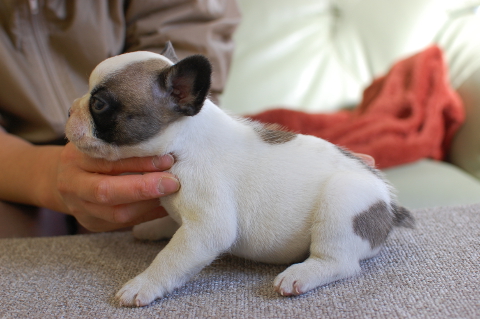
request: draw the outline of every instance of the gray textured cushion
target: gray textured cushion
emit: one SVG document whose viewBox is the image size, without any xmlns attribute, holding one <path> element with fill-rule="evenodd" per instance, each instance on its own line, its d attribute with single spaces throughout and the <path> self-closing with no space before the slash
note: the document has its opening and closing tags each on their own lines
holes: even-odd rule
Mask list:
<svg viewBox="0 0 480 319">
<path fill-rule="evenodd" d="M 417 229 L 395 229 L 381 253 L 375 258 L 362 262 L 362 273 L 356 277 L 336 282 L 299 297 L 283 298 L 272 290 L 272 281 L 285 266 L 265 265 L 227 256 L 217 260 L 187 284 L 170 295 L 148 307 L 137 309 L 118 307 L 112 298 L 121 285 L 147 267 L 166 242 L 148 243 L 133 240 L 130 232 L 33 239 L 0 239 L 0 318 L 50 318 L 55 317 L 80 318 L 292 318 L 480 318 L 480 265 L 479 261 L 480 241 L 480 205 L 470 206 L 416 210 Z"/>
</svg>

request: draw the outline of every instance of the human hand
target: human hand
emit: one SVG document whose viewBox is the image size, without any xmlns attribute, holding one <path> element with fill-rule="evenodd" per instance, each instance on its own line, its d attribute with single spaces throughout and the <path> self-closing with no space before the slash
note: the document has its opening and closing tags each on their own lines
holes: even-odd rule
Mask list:
<svg viewBox="0 0 480 319">
<path fill-rule="evenodd" d="M 131 226 L 168 215 L 160 205 L 159 197 L 176 192 L 180 186 L 178 180 L 171 174 L 162 171 L 170 168 L 173 164 L 173 157 L 169 155 L 161 157 L 131 158 L 113 162 L 102 159 L 92 158 L 78 150 L 72 143 L 68 143 L 61 153 L 57 173 L 57 186 L 59 202 L 63 204 L 66 212 L 73 215 L 81 225 L 91 231 L 108 231 Z M 146 173 L 141 175 L 118 175 L 126 172 L 135 173 Z"/>
</svg>

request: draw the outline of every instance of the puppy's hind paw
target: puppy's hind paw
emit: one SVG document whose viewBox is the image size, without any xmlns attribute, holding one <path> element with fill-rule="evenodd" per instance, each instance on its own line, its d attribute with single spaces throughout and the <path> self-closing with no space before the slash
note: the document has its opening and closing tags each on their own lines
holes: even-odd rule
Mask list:
<svg viewBox="0 0 480 319">
<path fill-rule="evenodd" d="M 284 271 L 278 275 L 274 281 L 274 287 L 277 292 L 283 296 L 295 296 L 303 294 L 315 288 L 352 275 L 358 271 L 359 266 L 354 264 L 349 267 L 343 267 L 338 263 L 325 261 L 317 259 L 309 258 L 305 262 L 293 265 L 289 267 Z"/>
<path fill-rule="evenodd" d="M 315 287 L 309 287 L 308 282 L 308 277 L 302 274 L 300 269 L 294 269 L 299 267 L 293 267 L 298 265 L 293 265 L 283 272 L 277 276 L 274 282 L 274 289 L 281 295 L 287 297 L 300 295 Z"/>
</svg>

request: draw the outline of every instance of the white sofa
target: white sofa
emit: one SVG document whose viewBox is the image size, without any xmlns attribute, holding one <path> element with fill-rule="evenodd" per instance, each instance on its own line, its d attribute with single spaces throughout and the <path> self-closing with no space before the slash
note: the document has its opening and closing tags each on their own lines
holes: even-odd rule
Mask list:
<svg viewBox="0 0 480 319">
<path fill-rule="evenodd" d="M 467 120 L 454 139 L 447 163 L 427 159 L 385 170 L 387 177 L 397 189 L 400 202 L 407 207 L 413 208 L 478 203 L 480 198 L 480 0 L 296 0 L 239 0 L 242 16 L 242 22 L 235 35 L 236 46 L 229 79 L 221 101 L 221 107 L 236 114 L 253 114 L 278 106 L 310 112 L 333 112 L 342 108 L 354 106 L 360 101 L 363 90 L 375 77 L 385 74 L 394 62 L 420 51 L 433 43 L 438 44 L 444 51 L 449 66 L 451 86 L 460 94 L 466 108 Z"/>
</svg>

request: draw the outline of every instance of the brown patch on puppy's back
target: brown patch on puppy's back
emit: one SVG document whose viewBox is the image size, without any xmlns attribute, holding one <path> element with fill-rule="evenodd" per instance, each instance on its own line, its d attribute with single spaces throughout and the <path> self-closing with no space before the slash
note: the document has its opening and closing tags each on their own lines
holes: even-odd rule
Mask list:
<svg viewBox="0 0 480 319">
<path fill-rule="evenodd" d="M 286 130 L 281 125 L 277 124 L 269 124 L 263 125 L 258 123 L 254 127 L 254 129 L 258 134 L 263 141 L 269 144 L 282 144 L 290 141 L 297 137 L 297 134 Z"/>
<path fill-rule="evenodd" d="M 355 234 L 366 240 L 368 240 L 372 249 L 381 245 L 386 239 L 394 223 L 392 215 L 387 204 L 382 201 L 378 201 L 378 202 L 369 207 L 367 210 L 357 215 L 353 219 L 353 227 Z"/>
</svg>

